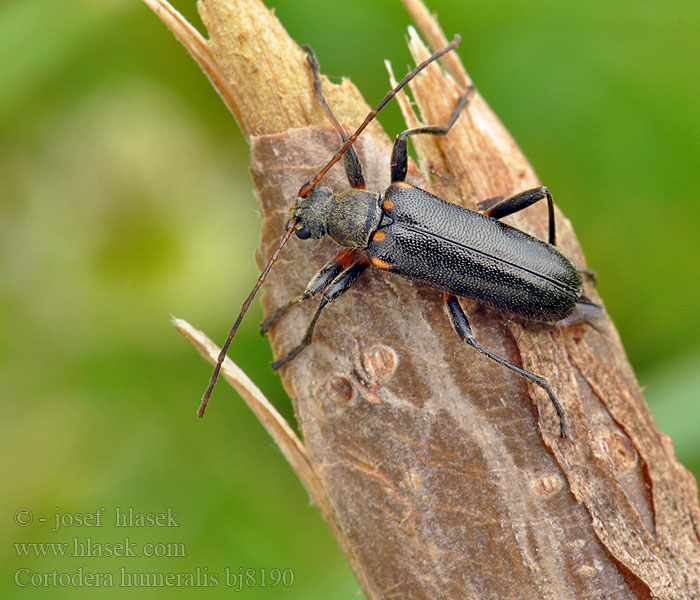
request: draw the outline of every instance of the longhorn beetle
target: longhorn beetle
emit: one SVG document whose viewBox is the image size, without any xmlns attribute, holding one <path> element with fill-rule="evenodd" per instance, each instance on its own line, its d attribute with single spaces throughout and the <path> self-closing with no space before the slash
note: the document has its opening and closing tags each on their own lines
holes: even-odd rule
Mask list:
<svg viewBox="0 0 700 600">
<path fill-rule="evenodd" d="M 461 38 L 456 35 L 454 41 L 409 72 L 366 118 L 350 137 L 333 114 L 323 95 L 318 61 L 310 48 L 306 47 L 319 101 L 343 141 L 342 146 L 314 178 L 302 186 L 292 206 L 284 234 L 245 302 L 222 348 L 198 413 L 203 415 L 228 349 L 249 306 L 293 233 L 302 240 L 328 235 L 345 249 L 318 271 L 308 284 L 303 294 L 290 300 L 262 323 L 263 333 L 292 306 L 321 293 L 321 299 L 300 344 L 272 366 L 278 369 L 293 359 L 310 344 L 314 328 L 323 309 L 349 289 L 370 265 L 444 292 L 449 316 L 454 328 L 463 341 L 492 360 L 534 383 L 546 391 L 559 416 L 561 437 L 568 437 L 564 410 L 546 379 L 523 369 L 494 354 L 476 341 L 458 297 L 470 298 L 498 310 L 531 320 L 568 325 L 587 323 L 594 325 L 604 310 L 583 296 L 582 271 L 556 248 L 553 200 L 547 188 L 541 187 L 524 191 L 502 201 L 481 203 L 486 213 L 479 213 L 448 202 L 406 182 L 407 166 L 407 138 L 412 135 L 446 135 L 455 123 L 473 91 L 473 86 L 460 98 L 447 124 L 406 130 L 397 136 L 391 156 L 391 184 L 383 194 L 366 190 L 361 164 L 352 144 L 383 107 L 412 79 L 432 62 L 457 47 Z M 547 200 L 549 221 L 548 244 L 498 220 L 519 211 L 543 199 Z M 351 189 L 337 194 L 317 186 L 325 175 L 342 157 Z"/>
</svg>

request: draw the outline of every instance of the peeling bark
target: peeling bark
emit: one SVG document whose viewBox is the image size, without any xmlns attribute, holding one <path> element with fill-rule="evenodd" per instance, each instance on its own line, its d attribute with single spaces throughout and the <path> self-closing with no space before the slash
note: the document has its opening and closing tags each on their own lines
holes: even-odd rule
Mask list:
<svg viewBox="0 0 700 600">
<path fill-rule="evenodd" d="M 566 328 L 524 321 L 463 301 L 478 340 L 490 350 L 548 379 L 565 408 L 572 439 L 560 440 L 557 417 L 545 393 L 465 346 L 450 327 L 440 293 L 374 269 L 322 314 L 313 344 L 281 372 L 294 405 L 310 463 L 324 488 L 332 510 L 333 528 L 368 598 L 669 598 L 700 598 L 700 513 L 695 480 L 675 459 L 670 439 L 657 431 L 612 323 L 603 333 L 586 326 Z M 251 145 L 252 170 L 265 220 L 258 262 L 263 265 L 283 231 L 287 208 L 301 184 L 315 174 L 340 144 L 319 107 L 304 54 L 288 36 L 272 13 L 256 0 L 205 0 L 198 5 L 211 39 L 205 42 L 216 74 L 208 73 L 236 116 Z M 477 94 L 446 138 L 423 136 L 415 141 L 422 173 L 410 169 L 408 179 L 455 203 L 474 208 L 478 201 L 540 185 L 532 168 L 483 99 Z M 310 276 L 339 250 L 329 240 L 301 242 L 293 238 L 269 277 L 263 302 L 267 314 L 303 289 Z M 444 124 L 469 78 L 454 52 L 439 66 L 431 66 L 411 87 L 424 124 Z M 369 190 L 384 190 L 388 184 L 390 140 L 375 123 L 356 142 Z M 325 81 L 324 90 L 338 118 L 352 130 L 370 109 L 347 80 L 337 87 Z M 269 334 L 277 358 L 297 344 L 315 306 L 305 305 L 293 309 Z M 536 205 L 506 220 L 541 238 L 546 236 L 546 207 Z M 440 30 L 421 4 L 406 0 L 409 11 L 434 48 L 447 44 Z M 583 267 L 586 263 L 569 221 L 557 210 L 559 248 Z M 341 167 L 335 166 L 323 182 L 338 191 L 348 187 Z M 413 34 L 409 46 L 417 62 L 428 56 L 428 51 Z M 410 126 L 417 120 L 404 99 L 402 107 Z M 598 298 L 589 284 L 586 294 Z"/>
</svg>

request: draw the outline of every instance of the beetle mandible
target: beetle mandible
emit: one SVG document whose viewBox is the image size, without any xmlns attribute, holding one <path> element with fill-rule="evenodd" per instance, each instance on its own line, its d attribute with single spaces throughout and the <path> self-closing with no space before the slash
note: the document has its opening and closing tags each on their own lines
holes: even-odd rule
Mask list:
<svg viewBox="0 0 700 600">
<path fill-rule="evenodd" d="M 569 437 L 564 409 L 545 378 L 521 368 L 491 352 L 476 341 L 458 297 L 470 298 L 503 312 L 527 319 L 563 325 L 596 324 L 605 312 L 583 295 L 582 270 L 557 249 L 552 195 L 545 187 L 526 190 L 504 200 L 483 202 L 480 206 L 485 212 L 481 213 L 450 203 L 405 181 L 408 163 L 407 140 L 412 135 L 447 135 L 468 102 L 474 87 L 461 96 L 447 124 L 409 129 L 397 135 L 391 155 L 391 184 L 383 194 L 366 190 L 361 164 L 352 144 L 383 107 L 414 77 L 428 65 L 457 46 L 461 38 L 455 35 L 455 40 L 411 71 L 366 118 L 359 128 L 349 137 L 334 115 L 322 92 L 319 64 L 312 49 L 306 46 L 318 99 L 343 141 L 342 147 L 313 179 L 302 186 L 291 208 L 285 233 L 246 301 L 222 349 L 199 411 L 202 416 L 229 346 L 250 304 L 292 233 L 300 239 L 316 239 L 326 235 L 345 248 L 315 274 L 301 295 L 291 299 L 262 323 L 263 333 L 292 306 L 320 294 L 321 300 L 307 328 L 301 343 L 273 365 L 276 370 L 292 360 L 310 344 L 315 326 L 323 309 L 349 289 L 371 265 L 443 292 L 452 326 L 463 341 L 492 360 L 534 383 L 546 391 L 559 417 L 561 438 Z M 541 200 L 547 200 L 549 221 L 548 243 L 498 220 L 528 207 Z M 325 174 L 342 157 L 350 188 L 338 194 L 317 186 Z"/>
</svg>

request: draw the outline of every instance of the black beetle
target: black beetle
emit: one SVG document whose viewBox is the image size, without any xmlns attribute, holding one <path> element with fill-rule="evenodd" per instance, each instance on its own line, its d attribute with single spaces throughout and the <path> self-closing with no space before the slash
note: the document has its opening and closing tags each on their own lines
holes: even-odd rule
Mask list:
<svg viewBox="0 0 700 600">
<path fill-rule="evenodd" d="M 475 340 L 466 316 L 457 299 L 462 296 L 507 313 L 528 319 L 566 325 L 598 322 L 604 310 L 583 296 L 582 271 L 555 247 L 556 239 L 552 196 L 545 187 L 528 190 L 506 199 L 482 203 L 483 214 L 458 206 L 405 182 L 408 161 L 407 137 L 420 134 L 446 135 L 468 102 L 472 87 L 460 99 L 447 125 L 409 129 L 397 136 L 391 156 L 391 184 L 384 194 L 365 190 L 362 168 L 352 144 L 381 108 L 411 79 L 428 64 L 452 49 L 459 43 L 458 35 L 452 44 L 432 56 L 404 78 L 367 117 L 361 127 L 349 138 L 333 114 L 322 93 L 318 61 L 310 47 L 308 61 L 313 70 L 317 96 L 344 142 L 343 146 L 315 178 L 303 186 L 292 206 L 286 232 L 246 302 L 223 348 L 200 409 L 201 417 L 229 345 L 246 310 L 293 231 L 299 239 L 319 238 L 326 235 L 347 249 L 342 251 L 313 277 L 303 294 L 292 299 L 263 322 L 263 333 L 293 305 L 318 294 L 323 295 L 301 343 L 272 367 L 278 369 L 294 358 L 310 344 L 314 328 L 322 310 L 351 287 L 370 265 L 444 292 L 450 318 L 455 330 L 464 341 L 486 356 L 538 385 L 547 392 L 559 416 L 562 438 L 568 436 L 564 411 L 546 379 L 523 369 L 492 353 Z M 523 209 L 542 199 L 547 199 L 549 218 L 549 239 L 547 243 L 497 220 Z M 343 157 L 351 189 L 337 194 L 317 186 L 330 167 Z"/>
</svg>

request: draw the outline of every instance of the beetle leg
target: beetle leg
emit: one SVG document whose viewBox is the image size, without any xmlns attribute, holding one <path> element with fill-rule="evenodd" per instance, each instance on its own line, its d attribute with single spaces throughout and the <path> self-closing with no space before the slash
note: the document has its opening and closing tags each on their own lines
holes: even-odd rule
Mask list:
<svg viewBox="0 0 700 600">
<path fill-rule="evenodd" d="M 489 200 L 479 203 L 479 208 L 485 210 L 484 214 L 495 219 L 499 219 L 522 210 L 541 200 L 546 198 L 548 206 L 549 222 L 549 243 L 556 246 L 556 239 L 553 200 L 550 193 L 546 187 L 542 186 L 521 192 L 506 199 L 498 201 L 495 205 L 490 206 L 491 202 Z"/>
<path fill-rule="evenodd" d="M 465 95 L 460 97 L 459 101 L 447 124 L 443 126 L 428 126 L 407 130 L 398 135 L 395 141 L 392 153 L 391 162 L 391 182 L 393 183 L 405 180 L 408 164 L 407 141 L 407 136 L 421 134 L 444 135 L 448 133 L 456 121 L 464 107 L 468 102 L 470 96 L 474 90 L 474 86 L 470 86 Z"/>
<path fill-rule="evenodd" d="M 319 293 L 323 292 L 343 270 L 347 268 L 354 258 L 358 250 L 353 248 L 343 250 L 335 257 L 320 269 L 312 278 L 307 285 L 303 294 L 294 297 L 281 306 L 261 323 L 261 334 L 266 335 L 272 324 L 285 314 L 290 308 Z"/>
<path fill-rule="evenodd" d="M 292 360 L 308 346 L 311 342 L 314 328 L 322 310 L 331 302 L 337 298 L 350 288 L 367 268 L 370 263 L 366 256 L 359 260 L 341 272 L 327 287 L 323 293 L 323 297 L 310 322 L 301 343 L 290 352 L 282 359 L 272 363 L 272 368 L 276 370 Z"/>
<path fill-rule="evenodd" d="M 313 49 L 307 44 L 302 46 L 308 53 L 307 60 L 313 71 L 315 89 L 318 99 L 331 122 L 340 135 L 343 142 L 347 141 L 348 137 L 344 128 L 337 119 L 332 111 L 325 98 L 322 89 L 322 84 L 320 76 L 320 65 Z M 353 146 L 350 146 L 343 157 L 346 174 L 350 185 L 353 188 L 365 189 L 365 183 L 361 164 L 358 156 Z"/>
<path fill-rule="evenodd" d="M 482 346 L 474 339 L 472 331 L 466 316 L 456 296 L 446 293 L 445 296 L 451 322 L 454 328 L 462 340 L 489 358 L 539 386 L 546 391 L 559 416 L 561 437 L 568 438 L 567 428 L 564 411 L 562 407 L 545 378 L 525 370 L 494 354 Z"/>
</svg>

